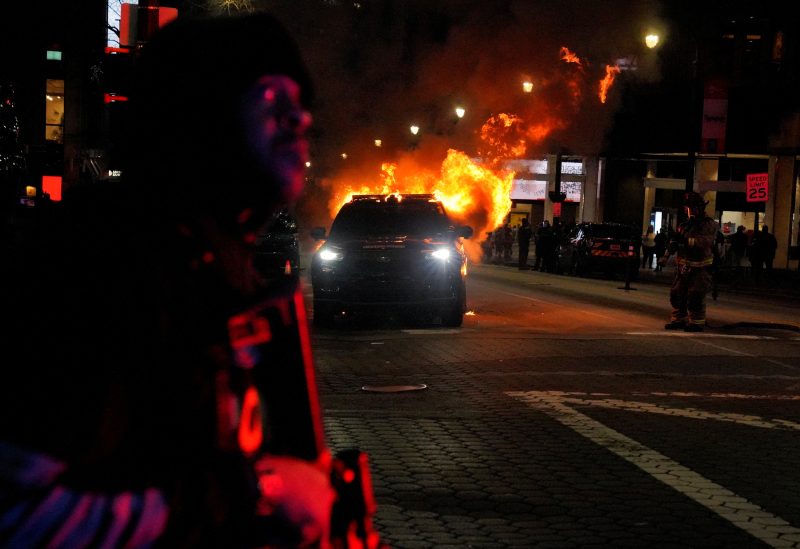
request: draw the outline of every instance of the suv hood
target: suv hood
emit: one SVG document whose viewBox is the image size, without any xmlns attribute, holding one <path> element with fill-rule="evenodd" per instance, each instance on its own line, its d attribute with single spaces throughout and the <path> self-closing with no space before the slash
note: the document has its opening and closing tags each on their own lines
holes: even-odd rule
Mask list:
<svg viewBox="0 0 800 549">
<path fill-rule="evenodd" d="M 437 246 L 448 245 L 452 245 L 452 240 L 441 238 L 397 237 L 383 237 L 379 238 L 358 239 L 340 240 L 329 240 L 328 244 L 341 248 L 346 251 L 371 250 L 400 249 L 422 249 Z"/>
</svg>

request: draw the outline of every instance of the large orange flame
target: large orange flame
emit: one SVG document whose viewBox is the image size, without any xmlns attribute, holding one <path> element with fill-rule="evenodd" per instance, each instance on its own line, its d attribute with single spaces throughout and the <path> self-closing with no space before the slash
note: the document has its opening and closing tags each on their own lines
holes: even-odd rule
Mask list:
<svg viewBox="0 0 800 549">
<path fill-rule="evenodd" d="M 600 81 L 599 92 L 599 96 L 601 103 L 606 103 L 608 91 L 609 91 L 615 79 L 617 74 L 619 74 L 621 70 L 619 66 L 614 66 L 606 65 L 605 70 L 605 77 Z"/>
<path fill-rule="evenodd" d="M 330 216 L 334 217 L 343 204 L 351 200 L 354 194 L 402 195 L 407 194 L 432 194 L 441 201 L 455 222 L 472 226 L 474 230 L 474 238 L 465 242 L 465 248 L 474 262 L 481 257 L 479 244 L 486 232 L 493 231 L 504 223 L 511 207 L 510 193 L 514 174 L 501 169 L 504 160 L 523 157 L 542 145 L 552 133 L 567 128 L 581 111 L 581 105 L 591 84 L 587 79 L 586 63 L 566 47 L 561 47 L 559 51 L 560 60 L 565 63 L 549 77 L 543 77 L 537 93 L 526 95 L 525 102 L 516 101 L 517 114 L 502 112 L 492 116 L 481 127 L 479 134 L 481 140 L 476 150 L 481 162 L 473 160 L 465 152 L 449 149 L 439 168 L 437 161 L 422 168 L 418 163 L 418 154 L 403 155 L 398 162 L 383 163 L 379 173 L 370 176 L 359 172 L 327 181 L 332 191 L 328 205 Z M 605 103 L 609 91 L 620 68 L 616 66 L 607 65 L 599 90 L 600 102 Z M 362 183 L 364 176 L 368 182 Z"/>
<path fill-rule="evenodd" d="M 464 243 L 470 258 L 476 261 L 480 258 L 479 240 L 480 236 L 502 224 L 511 209 L 510 194 L 514 173 L 501 170 L 494 170 L 469 158 L 465 153 L 450 148 L 438 172 L 411 167 L 405 174 L 403 167 L 393 163 L 383 164 L 374 184 L 353 185 L 346 183 L 334 186 L 334 193 L 329 203 L 329 210 L 332 217 L 336 214 L 343 204 L 351 200 L 354 194 L 366 194 L 395 195 L 426 193 L 434 195 L 443 205 L 455 222 L 472 226 L 476 239 Z"/>
<path fill-rule="evenodd" d="M 527 146 L 523 121 L 518 115 L 501 113 L 488 119 L 481 128 L 480 135 L 483 145 L 481 152 L 484 157 L 495 159 L 512 158 L 520 158 L 527 152 Z"/>
</svg>

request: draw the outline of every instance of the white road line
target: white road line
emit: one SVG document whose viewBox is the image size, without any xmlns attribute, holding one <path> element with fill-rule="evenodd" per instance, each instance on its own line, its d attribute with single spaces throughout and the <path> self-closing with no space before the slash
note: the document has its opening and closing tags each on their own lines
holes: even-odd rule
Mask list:
<svg viewBox="0 0 800 549">
<path fill-rule="evenodd" d="M 626 332 L 626 335 L 637 336 L 657 336 L 686 337 L 702 339 L 703 338 L 737 339 L 754 340 L 773 340 L 777 337 L 740 334 L 723 334 L 704 332 L 663 331 L 654 331 L 652 332 Z"/>
<path fill-rule="evenodd" d="M 706 341 L 702 341 L 698 340 L 697 343 L 727 351 L 733 353 L 754 358 L 760 358 L 767 362 L 783 367 L 791 369 L 798 369 L 798 366 L 789 365 L 773 359 L 762 357 L 749 353 L 734 350 L 723 346 L 717 345 L 711 343 Z"/>
<path fill-rule="evenodd" d="M 778 338 L 768 336 L 746 335 L 723 334 L 687 332 L 673 332 L 667 331 L 665 332 L 627 332 L 627 335 L 644 336 L 675 336 L 690 337 L 700 344 L 712 347 L 729 352 L 733 354 L 755 358 L 761 358 L 765 361 L 779 366 L 795 370 L 800 369 L 796 366 L 784 363 L 773 359 L 762 357 L 749 353 L 732 349 L 701 340 L 703 339 L 714 338 L 725 339 L 764 340 L 774 340 Z"/>
<path fill-rule="evenodd" d="M 785 400 L 796 401 L 800 400 L 800 395 L 774 394 L 752 394 L 730 393 L 707 393 L 685 392 L 661 392 L 639 393 L 634 392 L 633 395 L 640 396 L 659 396 L 688 397 L 713 398 L 734 399 L 759 400 Z"/>
<path fill-rule="evenodd" d="M 625 401 L 617 399 L 583 399 L 570 396 L 564 396 L 559 400 L 567 404 L 573 404 L 595 406 L 612 409 L 617 409 L 641 413 L 648 413 L 693 419 L 722 421 L 736 423 L 747 426 L 771 429 L 800 431 L 800 424 L 786 420 L 772 420 L 753 415 L 728 413 L 709 412 L 693 408 L 670 408 L 651 403 L 634 401 Z"/>
<path fill-rule="evenodd" d="M 510 397 L 518 399 L 548 415 L 588 439 L 638 467 L 658 480 L 697 502 L 744 531 L 773 547 L 800 548 L 800 530 L 781 518 L 671 459 L 565 405 L 563 396 L 532 391 L 528 392 L 506 392 Z"/>
</svg>

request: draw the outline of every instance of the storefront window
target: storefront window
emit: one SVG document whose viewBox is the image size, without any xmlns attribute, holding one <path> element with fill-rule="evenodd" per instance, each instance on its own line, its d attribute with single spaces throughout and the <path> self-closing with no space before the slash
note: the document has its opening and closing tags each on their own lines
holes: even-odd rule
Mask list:
<svg viewBox="0 0 800 549">
<path fill-rule="evenodd" d="M 55 80 L 47 79 L 46 84 L 45 109 L 45 140 L 53 142 L 63 144 L 64 114 L 64 80 Z"/>
</svg>

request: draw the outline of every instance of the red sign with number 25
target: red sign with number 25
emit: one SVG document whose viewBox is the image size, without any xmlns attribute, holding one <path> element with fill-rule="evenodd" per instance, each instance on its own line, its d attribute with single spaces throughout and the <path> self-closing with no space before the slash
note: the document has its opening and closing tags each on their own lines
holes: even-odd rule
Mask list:
<svg viewBox="0 0 800 549">
<path fill-rule="evenodd" d="M 747 202 L 766 202 L 768 199 L 768 180 L 769 178 L 767 173 L 760 173 L 758 174 L 747 174 L 746 185 Z"/>
</svg>

